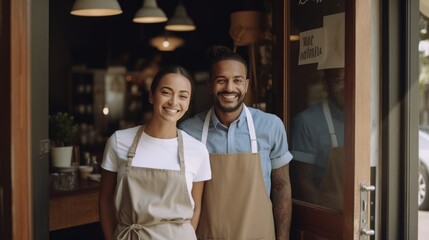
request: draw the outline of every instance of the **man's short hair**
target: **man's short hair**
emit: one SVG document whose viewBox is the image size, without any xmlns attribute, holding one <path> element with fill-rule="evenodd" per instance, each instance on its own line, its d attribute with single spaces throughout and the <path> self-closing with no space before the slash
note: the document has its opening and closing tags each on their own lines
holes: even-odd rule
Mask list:
<svg viewBox="0 0 429 240">
<path fill-rule="evenodd" d="M 234 52 L 229 48 L 225 46 L 221 46 L 217 45 L 210 47 L 207 51 L 207 56 L 209 63 L 210 74 L 210 78 L 211 78 L 211 74 L 213 67 L 213 65 L 220 61 L 225 60 L 232 60 L 237 61 L 241 63 L 245 66 L 246 74 L 246 78 L 248 78 L 248 66 L 246 62 L 243 57 L 242 58 L 240 54 Z"/>
</svg>

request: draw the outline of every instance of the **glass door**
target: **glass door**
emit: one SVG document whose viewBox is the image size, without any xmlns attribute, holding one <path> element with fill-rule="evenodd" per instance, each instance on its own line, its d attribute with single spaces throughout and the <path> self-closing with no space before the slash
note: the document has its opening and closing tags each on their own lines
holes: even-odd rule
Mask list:
<svg viewBox="0 0 429 240">
<path fill-rule="evenodd" d="M 287 82 L 285 86 L 286 105 L 285 118 L 288 123 L 291 151 L 294 157 L 290 168 L 293 202 L 292 239 L 357 239 L 363 231 L 367 235 L 374 234 L 369 225 L 369 194 L 374 189 L 370 184 L 370 125 L 371 110 L 370 92 L 371 53 L 369 47 L 363 47 L 369 43 L 371 20 L 369 3 L 342 0 L 330 1 L 319 1 L 300 0 L 287 2 L 286 11 L 288 31 L 287 47 Z M 367 37 L 357 37 L 354 31 L 361 26 L 366 26 Z M 357 13 L 356 9 L 365 10 Z"/>
</svg>

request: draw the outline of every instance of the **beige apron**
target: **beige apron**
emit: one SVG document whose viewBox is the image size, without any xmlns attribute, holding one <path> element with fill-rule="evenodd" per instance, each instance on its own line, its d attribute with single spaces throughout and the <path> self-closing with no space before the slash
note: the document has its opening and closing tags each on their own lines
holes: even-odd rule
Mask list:
<svg viewBox="0 0 429 240">
<path fill-rule="evenodd" d="M 271 201 L 266 191 L 264 183 L 259 155 L 257 151 L 257 141 L 252 117 L 249 110 L 244 105 L 252 146 L 252 153 L 218 154 L 210 154 L 210 158 L 212 174 L 212 179 L 205 183 L 200 220 L 197 230 L 198 239 L 254 240 L 261 239 L 271 240 L 275 239 L 274 221 L 273 218 Z M 203 130 L 202 141 L 205 144 L 207 140 L 208 128 L 213 109 L 209 111 L 206 117 Z"/>
<path fill-rule="evenodd" d="M 319 189 L 318 204 L 333 209 L 342 211 L 343 207 L 343 194 L 344 172 L 344 160 L 345 158 L 344 147 L 339 147 L 332 119 L 329 108 L 328 103 L 325 101 L 323 104 L 323 109 L 330 133 L 331 139 L 331 143 L 332 147 L 329 152 L 328 159 L 328 163 Z"/>
<path fill-rule="evenodd" d="M 183 154 L 183 142 L 181 132 L 177 131 L 180 171 L 160 169 L 155 169 L 131 166 L 139 140 L 142 134 L 144 127 L 142 126 L 138 131 L 130 148 L 124 174 L 119 183 L 116 193 L 116 207 L 118 215 L 118 222 L 113 239 L 129 240 L 134 239 L 144 240 L 149 239 L 163 240 L 164 239 L 196 239 L 195 232 L 190 222 L 190 220 L 193 215 L 193 209 L 190 201 L 186 184 L 185 173 L 185 166 Z"/>
</svg>

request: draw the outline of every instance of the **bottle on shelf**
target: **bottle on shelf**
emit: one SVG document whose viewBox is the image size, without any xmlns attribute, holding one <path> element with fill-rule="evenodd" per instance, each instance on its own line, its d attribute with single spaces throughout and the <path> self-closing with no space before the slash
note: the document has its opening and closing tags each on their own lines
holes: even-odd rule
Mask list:
<svg viewBox="0 0 429 240">
<path fill-rule="evenodd" d="M 84 152 L 84 165 L 90 166 L 91 165 L 91 161 L 90 154 L 89 152 Z"/>
<path fill-rule="evenodd" d="M 97 163 L 97 158 L 95 155 L 91 157 L 91 164 L 93 167 L 93 173 L 96 174 L 100 174 L 100 166 L 98 162 Z"/>
</svg>

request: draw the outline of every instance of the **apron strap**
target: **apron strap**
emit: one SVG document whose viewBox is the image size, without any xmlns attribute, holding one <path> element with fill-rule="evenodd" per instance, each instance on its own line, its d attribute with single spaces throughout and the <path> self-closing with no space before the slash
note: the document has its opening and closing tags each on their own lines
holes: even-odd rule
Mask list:
<svg viewBox="0 0 429 240">
<path fill-rule="evenodd" d="M 125 171 L 128 171 L 132 163 L 138 144 L 139 141 L 141 137 L 145 127 L 145 125 L 142 125 L 138 130 L 135 136 L 132 144 L 128 152 L 127 159 L 127 163 Z"/>
<path fill-rule="evenodd" d="M 132 164 L 133 159 L 138 145 L 138 143 L 143 133 L 145 126 L 146 125 L 139 127 L 138 131 L 135 136 L 132 144 L 129 150 L 127 157 L 127 165 L 125 171 L 128 171 Z M 181 133 L 178 129 L 177 132 L 178 144 L 179 162 L 181 174 L 186 172 L 186 168 L 184 162 L 184 161 L 183 138 Z"/>
<path fill-rule="evenodd" d="M 246 119 L 248 127 L 250 137 L 252 153 L 257 153 L 258 148 L 257 143 L 257 139 L 255 131 L 253 119 L 249 109 L 243 104 L 243 107 L 245 111 L 246 115 Z M 209 124 L 211 119 L 212 112 L 214 111 L 212 107 L 208 112 L 205 119 L 203 127 L 201 143 L 206 144 L 208 135 Z"/>
<path fill-rule="evenodd" d="M 129 225 L 120 232 L 117 237 L 118 240 L 126 240 L 131 239 L 131 235 L 137 235 L 139 240 L 141 239 L 139 234 L 139 230 L 141 230 L 147 233 L 147 228 L 157 225 L 164 224 L 175 224 L 179 225 L 187 223 L 191 223 L 189 219 L 176 218 L 178 219 L 161 219 L 161 222 L 153 224 L 131 224 Z"/>
<path fill-rule="evenodd" d="M 334 148 L 338 147 L 338 143 L 335 131 L 333 124 L 332 118 L 330 112 L 329 106 L 327 101 L 323 101 L 323 109 L 325 117 L 327 123 L 331 138 L 331 143 L 333 148 Z"/>
<path fill-rule="evenodd" d="M 186 169 L 184 161 L 184 155 L 183 138 L 180 130 L 177 129 L 178 147 L 180 170 L 183 175 L 186 171 Z"/>
<path fill-rule="evenodd" d="M 249 133 L 250 136 L 252 153 L 257 153 L 257 140 L 254 125 L 253 119 L 251 114 L 248 108 L 244 105 L 243 106 L 246 113 L 246 116 Z"/>
<path fill-rule="evenodd" d="M 125 228 L 118 234 L 117 239 L 120 240 L 125 240 L 130 238 L 131 234 L 133 234 L 133 233 L 138 236 L 138 239 L 140 240 L 140 236 L 138 232 L 138 230 L 145 230 L 144 226 L 139 224 L 134 224 L 130 225 Z"/>
</svg>

